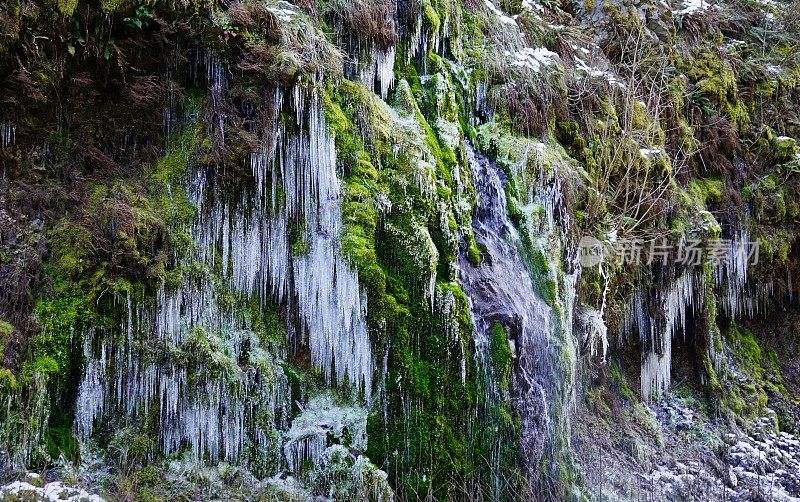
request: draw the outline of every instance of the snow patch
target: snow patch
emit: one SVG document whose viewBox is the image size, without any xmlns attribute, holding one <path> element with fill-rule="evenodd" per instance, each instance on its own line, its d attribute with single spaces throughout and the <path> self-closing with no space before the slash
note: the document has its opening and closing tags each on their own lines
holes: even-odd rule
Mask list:
<svg viewBox="0 0 800 502">
<path fill-rule="evenodd" d="M 40 500 L 50 502 L 104 502 L 103 498 L 95 494 L 91 494 L 83 489 L 66 485 L 59 481 L 48 483 L 42 487 L 38 487 L 27 482 L 21 481 L 16 481 L 0 487 L 0 499 L 4 500 L 20 498 L 22 500 Z"/>
<path fill-rule="evenodd" d="M 484 0 L 484 2 L 487 7 L 498 19 L 501 23 L 516 26 L 516 21 L 512 18 L 503 13 L 500 9 L 497 8 L 491 0 Z"/>
<path fill-rule="evenodd" d="M 711 8 L 711 4 L 705 0 L 683 0 L 683 6 L 684 8 L 676 12 L 679 15 L 683 16 L 691 14 L 696 12 L 700 12 Z"/>
<path fill-rule="evenodd" d="M 514 53 L 505 50 L 505 55 L 510 61 L 512 66 L 528 68 L 536 72 L 543 66 L 551 65 L 558 56 L 556 53 L 544 48 L 524 48 Z"/>
<path fill-rule="evenodd" d="M 291 4 L 282 0 L 273 5 L 269 5 L 265 7 L 280 21 L 283 22 L 290 22 L 297 16 L 297 12 L 293 9 Z"/>
</svg>

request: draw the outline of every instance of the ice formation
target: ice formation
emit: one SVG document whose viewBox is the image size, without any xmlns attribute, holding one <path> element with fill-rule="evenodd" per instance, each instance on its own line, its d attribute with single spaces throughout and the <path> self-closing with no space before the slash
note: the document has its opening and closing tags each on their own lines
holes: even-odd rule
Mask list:
<svg viewBox="0 0 800 502">
<path fill-rule="evenodd" d="M 586 307 L 580 311 L 580 318 L 585 330 L 584 338 L 590 348 L 590 352 L 593 357 L 597 355 L 598 347 L 601 351 L 602 361 L 605 362 L 609 344 L 608 337 L 608 330 L 605 321 L 601 312 L 595 309 Z"/>
<path fill-rule="evenodd" d="M 377 82 L 380 90 L 380 95 L 382 99 L 386 100 L 390 88 L 394 82 L 394 65 L 396 50 L 394 46 L 384 50 L 378 48 L 373 46 L 369 62 L 362 71 L 361 80 L 368 88 L 372 88 L 375 82 Z"/>
<path fill-rule="evenodd" d="M 689 315 L 700 311 L 704 304 L 705 279 L 701 272 L 690 270 L 680 275 L 666 288 L 659 292 L 636 291 L 625 314 L 623 332 L 627 335 L 638 332 L 643 348 L 640 381 L 642 394 L 646 400 L 665 391 L 669 387 L 671 380 L 671 357 L 673 336 L 684 333 Z"/>
<path fill-rule="evenodd" d="M 76 434 L 84 441 L 90 438 L 97 423 L 114 417 L 145 417 L 153 405 L 158 409 L 159 445 L 166 456 L 188 447 L 196 461 L 248 463 L 253 455 L 274 455 L 274 431 L 284 427 L 290 398 L 287 379 L 277 357 L 284 357 L 276 347 L 264 347 L 241 314 L 219 300 L 220 287 L 245 297 L 284 302 L 297 313 L 301 330 L 292 344 L 307 343 L 312 361 L 330 383 L 348 381 L 369 400 L 372 392 L 373 357 L 366 325 L 366 301 L 356 274 L 337 249 L 341 225 L 340 192 L 333 138 L 328 133 L 318 97 L 296 88 L 292 94 L 292 109 L 296 114 L 299 132 L 288 132 L 281 127 L 273 144 L 266 138 L 261 149 L 251 155 L 256 197 L 246 192 L 238 202 L 223 201 L 217 196 L 208 173 L 201 169 L 191 169 L 189 189 L 200 216 L 191 229 L 197 252 L 183 266 L 193 271 L 177 289 L 162 288 L 153 307 L 123 298 L 127 314 L 118 331 L 92 330 L 84 333 L 85 368 L 77 399 Z M 212 100 L 225 86 L 225 70 L 212 55 L 208 57 L 208 79 Z M 302 253 L 294 251 L 287 240 L 289 226 L 299 224 L 304 228 Z M 281 186 L 285 204 L 277 205 L 276 186 Z M 276 113 L 284 106 L 278 90 L 275 97 Z M 224 138 L 224 121 L 217 122 L 220 141 Z M 223 283 L 211 271 L 219 266 Z M 316 452 L 313 441 L 306 446 Z"/>
<path fill-rule="evenodd" d="M 11 122 L 6 121 L 4 122 L 0 122 L 0 148 L 4 148 L 14 143 L 15 142 L 16 128 Z"/>
<path fill-rule="evenodd" d="M 308 461 L 313 465 L 319 464 L 323 454 L 329 445 L 329 440 L 334 440 L 341 444 L 347 439 L 348 448 L 358 451 L 364 451 L 367 447 L 367 412 L 365 408 L 347 407 L 338 406 L 330 395 L 323 395 L 311 399 L 305 408 L 292 422 L 291 428 L 286 434 L 286 442 L 283 449 L 291 472 L 300 474 L 304 463 Z"/>
</svg>

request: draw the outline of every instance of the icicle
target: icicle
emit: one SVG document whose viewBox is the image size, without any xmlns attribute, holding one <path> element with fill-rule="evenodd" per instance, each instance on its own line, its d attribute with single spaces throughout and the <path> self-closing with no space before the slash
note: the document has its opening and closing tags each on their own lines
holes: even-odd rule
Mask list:
<svg viewBox="0 0 800 502">
<path fill-rule="evenodd" d="M 10 122 L 6 121 L 4 122 L 0 122 L 0 148 L 4 148 L 8 146 L 13 144 L 15 141 L 16 127 Z"/>
<path fill-rule="evenodd" d="M 605 363 L 609 343 L 608 340 L 608 329 L 600 311 L 590 308 L 586 308 L 581 311 L 581 321 L 586 329 L 584 338 L 589 346 L 593 358 L 597 355 L 598 344 L 600 348 L 602 356 L 602 363 Z"/>
<path fill-rule="evenodd" d="M 669 388 L 671 381 L 671 358 L 672 340 L 664 338 L 662 342 L 660 352 L 652 351 L 647 352 L 644 356 L 641 364 L 640 383 L 642 395 L 646 401 L 656 395 L 661 394 Z"/>
<path fill-rule="evenodd" d="M 396 47 L 392 46 L 386 50 L 381 50 L 373 45 L 369 61 L 361 71 L 360 79 L 368 88 L 372 89 L 377 81 L 379 87 L 381 99 L 387 99 L 389 89 L 394 84 L 394 64 L 396 51 Z"/>
<path fill-rule="evenodd" d="M 101 349 L 101 355 L 99 359 L 95 359 L 92 349 L 92 345 L 95 333 L 91 332 L 84 335 L 84 357 L 88 360 L 83 379 L 80 385 L 78 395 L 75 420 L 78 440 L 86 440 L 91 436 L 95 419 L 102 417 L 105 406 L 105 388 L 102 383 L 106 376 L 106 348 L 104 344 Z"/>
<path fill-rule="evenodd" d="M 422 23 L 423 17 L 418 15 L 416 26 L 408 45 L 406 64 L 410 63 L 416 55 L 420 48 L 424 44 L 423 29 Z"/>
<path fill-rule="evenodd" d="M 627 337 L 637 331 L 643 346 L 642 362 L 640 379 L 642 394 L 645 399 L 664 392 L 671 384 L 671 350 L 673 336 L 680 334 L 684 337 L 688 313 L 696 313 L 703 309 L 705 285 L 704 275 L 696 271 L 687 271 L 670 284 L 663 292 L 655 294 L 653 298 L 647 297 L 644 291 L 638 290 L 634 293 L 632 301 L 624 316 L 623 333 Z"/>
<path fill-rule="evenodd" d="M 140 420 L 157 406 L 159 441 L 163 454 L 172 455 L 188 447 L 196 462 L 245 461 L 251 444 L 268 450 L 277 428 L 286 426 L 290 393 L 287 379 L 277 361 L 265 351 L 241 314 L 218 301 L 219 283 L 210 271 L 218 266 L 229 289 L 248 298 L 274 299 L 295 309 L 314 364 L 330 382 L 349 382 L 371 399 L 373 358 L 366 322 L 366 299 L 355 271 L 346 261 L 338 249 L 341 228 L 340 191 L 333 139 L 328 132 L 318 95 L 294 90 L 292 96 L 300 131 L 289 133 L 276 123 L 278 140 L 270 140 L 250 157 L 256 191 L 233 203 L 221 200 L 215 190 L 205 190 L 209 184 L 204 169 L 196 169 L 189 177 L 189 198 L 201 215 L 190 229 L 196 251 L 184 264 L 193 271 L 183 284 L 173 290 L 165 285 L 157 292 L 155 305 L 138 304 L 126 296 L 127 317 L 115 334 L 88 333 L 84 342 L 86 364 L 78 395 L 76 425 L 77 436 L 87 441 L 97 420 Z M 221 98 L 225 83 L 224 68 L 212 53 L 205 60 L 211 99 Z M 295 257 L 287 240 L 291 223 L 304 222 L 306 251 Z M 318 443 L 300 445 L 294 460 L 316 455 Z M 256 415 L 270 409 L 273 424 L 256 423 Z M 276 206 L 276 185 L 281 184 L 286 206 Z M 202 363 L 187 363 L 183 353 L 192 362 L 195 350 L 202 350 Z M 251 358 L 250 366 L 240 366 L 245 346 Z M 145 347 L 164 350 L 157 359 Z M 282 106 L 281 92 L 276 92 L 275 105 Z M 366 449 L 366 434 L 357 438 Z M 215 364 L 213 379 L 208 364 Z M 151 343 L 139 343 L 138 336 Z"/>
<path fill-rule="evenodd" d="M 210 50 L 205 54 L 206 76 L 206 80 L 208 88 L 208 95 L 211 108 L 213 111 L 213 116 L 210 120 L 212 130 L 219 135 L 219 140 L 223 146 L 225 143 L 225 114 L 221 110 L 226 98 L 227 86 L 226 69 L 215 52 Z"/>
</svg>

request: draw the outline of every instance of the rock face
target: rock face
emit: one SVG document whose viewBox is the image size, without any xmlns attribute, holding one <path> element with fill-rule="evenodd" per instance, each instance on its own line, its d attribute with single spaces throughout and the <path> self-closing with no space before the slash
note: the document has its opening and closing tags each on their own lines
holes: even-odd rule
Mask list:
<svg viewBox="0 0 800 502">
<path fill-rule="evenodd" d="M 114 0 L 12 0 L 0 7 L 0 498 L 56 500 L 394 500 L 793 500 L 800 497 L 800 311 L 794 289 L 800 261 L 800 11 L 797 3 L 766 0 L 628 0 L 540 2 L 533 0 L 264 0 L 137 2 Z"/>
</svg>

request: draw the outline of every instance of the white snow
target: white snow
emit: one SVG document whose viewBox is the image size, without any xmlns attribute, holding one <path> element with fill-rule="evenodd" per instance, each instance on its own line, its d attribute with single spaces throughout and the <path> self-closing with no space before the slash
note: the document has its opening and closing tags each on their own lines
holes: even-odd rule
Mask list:
<svg viewBox="0 0 800 502">
<path fill-rule="evenodd" d="M 538 71 L 543 66 L 547 66 L 553 63 L 554 60 L 558 58 L 557 54 L 545 48 L 525 48 L 513 53 L 505 50 L 505 55 L 510 61 L 512 66 L 529 68 L 534 71 Z"/>
<path fill-rule="evenodd" d="M 501 10 L 497 8 L 491 0 L 484 0 L 484 2 L 487 7 L 498 19 L 502 23 L 516 26 L 516 21 L 512 18 L 504 14 Z"/>
<path fill-rule="evenodd" d="M 279 21 L 284 22 L 290 22 L 297 16 L 297 12 L 293 9 L 293 5 L 283 0 L 274 3 L 277 5 L 267 5 L 266 7 Z"/>
<path fill-rule="evenodd" d="M 95 494 L 91 494 L 84 489 L 66 485 L 59 481 L 48 483 L 42 487 L 38 487 L 23 481 L 16 481 L 0 487 L 0 499 L 4 500 L 18 497 L 23 500 L 40 500 L 50 502 L 104 502 L 103 498 Z"/>
<path fill-rule="evenodd" d="M 663 153 L 663 149 L 659 148 L 641 148 L 640 150 L 640 154 L 645 157 L 649 157 L 659 155 Z"/>
<path fill-rule="evenodd" d="M 683 6 L 684 8 L 676 12 L 679 15 L 686 15 L 705 10 L 709 9 L 711 5 L 708 1 L 704 0 L 683 0 Z"/>
</svg>

